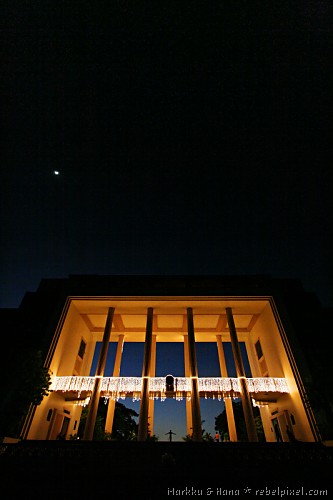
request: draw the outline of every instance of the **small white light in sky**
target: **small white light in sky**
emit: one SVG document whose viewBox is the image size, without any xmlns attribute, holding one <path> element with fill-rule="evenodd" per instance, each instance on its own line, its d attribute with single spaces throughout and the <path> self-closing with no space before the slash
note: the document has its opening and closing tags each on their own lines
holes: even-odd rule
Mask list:
<svg viewBox="0 0 333 500">
<path fill-rule="evenodd" d="M 58 170 L 54 170 L 54 175 L 59 175 L 60 173 Z"/>
</svg>

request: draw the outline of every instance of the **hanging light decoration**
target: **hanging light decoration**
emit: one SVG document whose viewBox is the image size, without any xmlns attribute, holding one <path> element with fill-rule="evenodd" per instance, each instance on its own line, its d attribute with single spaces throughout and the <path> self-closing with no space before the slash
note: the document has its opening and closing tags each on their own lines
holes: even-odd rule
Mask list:
<svg viewBox="0 0 333 500">
<path fill-rule="evenodd" d="M 166 399 L 166 378 L 162 377 L 151 377 L 149 380 L 149 387 L 150 399 L 161 399 L 162 402 Z"/>
<path fill-rule="evenodd" d="M 52 377 L 51 385 L 50 390 L 54 392 L 77 392 L 79 398 L 81 393 L 82 392 L 91 392 L 93 389 L 95 381 L 95 377 L 79 376 L 66 376 L 62 377 Z"/>
<path fill-rule="evenodd" d="M 106 400 L 110 399 L 114 400 L 123 399 L 132 396 L 134 402 L 141 399 L 142 381 L 142 377 L 101 377 L 101 394 Z M 212 397 L 221 400 L 225 398 L 232 398 L 239 397 L 241 389 L 239 379 L 237 378 L 207 377 L 205 378 L 198 378 L 198 385 L 199 393 L 206 398 Z M 94 387 L 96 377 L 82 376 L 65 376 L 63 377 L 52 377 L 50 390 L 54 392 L 75 392 L 80 399 L 82 393 L 88 397 Z M 250 393 L 269 392 L 290 393 L 285 378 L 273 378 L 265 377 L 263 378 L 246 378 L 248 389 Z M 150 399 L 160 399 L 163 401 L 167 398 L 166 389 L 166 377 L 151 377 L 149 380 L 149 395 Z M 187 377 L 178 377 L 174 379 L 174 386 L 173 397 L 180 402 L 184 397 L 191 400 L 191 378 Z"/>
<path fill-rule="evenodd" d="M 236 393 L 240 393 L 240 387 L 238 378 L 222 378 L 220 377 L 210 378 L 198 378 L 198 384 L 199 392 L 205 393 L 208 398 L 211 393 L 216 394 L 221 397 L 232 396 Z"/>
<path fill-rule="evenodd" d="M 90 396 L 82 400 L 78 400 L 75 404 L 77 406 L 82 406 L 84 407 L 88 405 L 90 401 Z"/>
<path fill-rule="evenodd" d="M 272 392 L 289 393 L 289 389 L 286 382 L 285 378 L 274 378 L 264 377 L 262 378 L 247 378 L 248 389 L 250 393 L 267 392 Z"/>
<path fill-rule="evenodd" d="M 132 394 L 133 401 L 140 400 L 142 381 L 141 377 L 105 377 L 102 379 L 101 390 L 105 397 L 111 398 L 113 400 L 124 399 Z"/>
</svg>

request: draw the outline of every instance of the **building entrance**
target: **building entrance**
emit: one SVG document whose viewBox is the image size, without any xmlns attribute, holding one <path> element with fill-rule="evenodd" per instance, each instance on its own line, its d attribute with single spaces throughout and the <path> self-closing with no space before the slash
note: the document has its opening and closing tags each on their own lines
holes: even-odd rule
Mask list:
<svg viewBox="0 0 333 500">
<path fill-rule="evenodd" d="M 52 440 L 60 439 L 64 440 L 66 439 L 69 426 L 71 418 L 64 414 L 59 412 L 55 412 L 53 422 L 51 422 L 50 431 L 50 435 L 49 439 Z"/>
</svg>

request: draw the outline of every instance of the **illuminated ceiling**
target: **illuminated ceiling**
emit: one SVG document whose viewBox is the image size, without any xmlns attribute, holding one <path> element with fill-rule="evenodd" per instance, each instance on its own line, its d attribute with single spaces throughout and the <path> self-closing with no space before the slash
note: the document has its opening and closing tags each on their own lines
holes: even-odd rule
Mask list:
<svg viewBox="0 0 333 500">
<path fill-rule="evenodd" d="M 239 300 L 201 299 L 195 298 L 173 298 L 160 300 L 152 299 L 112 299 L 108 300 L 102 299 L 73 299 L 72 304 L 78 311 L 87 327 L 97 340 L 102 340 L 108 307 L 115 307 L 111 336 L 111 340 L 117 341 L 119 335 L 125 335 L 125 341 L 136 342 L 144 342 L 146 329 L 147 307 L 153 307 L 153 333 L 157 335 L 157 342 L 183 342 L 184 337 L 187 333 L 187 307 L 192 307 L 194 320 L 195 337 L 198 342 L 209 342 L 216 341 L 216 335 L 221 335 L 225 340 L 229 338 L 229 330 L 225 311 L 225 307 L 232 307 L 236 329 L 240 340 L 246 338 L 256 323 L 260 314 L 268 304 L 267 298 L 260 300 L 243 299 Z"/>
</svg>

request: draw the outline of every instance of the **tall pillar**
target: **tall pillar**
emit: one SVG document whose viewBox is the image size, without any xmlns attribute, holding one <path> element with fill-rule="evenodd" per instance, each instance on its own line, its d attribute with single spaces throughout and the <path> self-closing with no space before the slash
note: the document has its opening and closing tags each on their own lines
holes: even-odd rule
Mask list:
<svg viewBox="0 0 333 500">
<path fill-rule="evenodd" d="M 184 359 L 185 377 L 190 377 L 189 355 L 188 339 L 188 335 L 184 335 Z M 191 400 L 186 399 L 186 419 L 187 431 L 187 435 L 191 435 L 192 433 L 192 409 Z"/>
<path fill-rule="evenodd" d="M 230 441 L 237 441 L 237 435 L 232 402 L 231 398 L 225 398 L 224 401 L 226 412 L 228 428 Z M 216 335 L 219 361 L 221 376 L 227 378 L 228 376 L 223 347 L 221 335 Z"/>
<path fill-rule="evenodd" d="M 191 382 L 191 396 L 192 413 L 193 441 L 202 441 L 202 426 L 201 421 L 200 400 L 198 384 L 198 374 L 196 354 L 195 343 L 194 327 L 193 318 L 193 313 L 192 308 L 187 308 L 188 334 L 188 342 L 189 362 Z"/>
<path fill-rule="evenodd" d="M 124 335 L 119 335 L 116 353 L 113 371 L 113 377 L 119 377 L 120 373 L 120 368 L 122 356 L 124 340 Z M 112 431 L 114 417 L 115 405 L 116 401 L 110 398 L 108 403 L 108 407 L 105 426 L 105 432 L 111 433 Z"/>
<path fill-rule="evenodd" d="M 104 374 L 111 331 L 114 312 L 114 307 L 109 307 L 108 312 L 102 343 L 101 349 L 96 370 L 95 377 L 95 381 L 88 412 L 87 419 L 84 431 L 83 440 L 92 440 L 93 438 L 95 424 L 98 407 L 100 396 L 100 390 L 102 378 Z"/>
<path fill-rule="evenodd" d="M 153 334 L 152 337 L 151 363 L 150 370 L 150 377 L 155 377 L 156 371 L 156 335 Z M 151 436 L 154 434 L 154 403 L 155 403 L 154 399 L 149 399 L 148 416 L 149 431 Z"/>
<path fill-rule="evenodd" d="M 247 433 L 249 442 L 258 442 L 258 437 L 254 418 L 251 399 L 247 384 L 246 377 L 236 330 L 233 317 L 232 310 L 230 307 L 226 307 L 226 311 L 232 346 L 233 355 L 235 363 L 237 376 L 239 380 L 241 391 L 241 398 Z"/>
<path fill-rule="evenodd" d="M 148 434 L 148 420 L 149 398 L 149 380 L 151 363 L 152 341 L 153 310 L 150 306 L 147 311 L 147 316 L 146 331 L 144 351 L 143 367 L 142 372 L 142 385 L 140 407 L 139 421 L 138 434 L 138 441 L 146 441 Z"/>
</svg>

